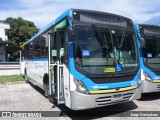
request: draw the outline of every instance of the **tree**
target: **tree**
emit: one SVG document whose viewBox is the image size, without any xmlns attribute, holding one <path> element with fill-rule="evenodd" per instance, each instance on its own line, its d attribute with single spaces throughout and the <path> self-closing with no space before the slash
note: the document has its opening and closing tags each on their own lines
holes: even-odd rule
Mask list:
<svg viewBox="0 0 160 120">
<path fill-rule="evenodd" d="M 38 28 L 35 26 L 33 22 L 26 20 L 25 21 L 22 17 L 14 18 L 10 17 L 6 19 L 5 22 L 10 24 L 10 30 L 7 31 L 8 38 L 15 47 L 19 47 L 21 46 L 36 33 L 38 32 Z M 19 55 L 19 51 L 14 51 L 16 52 L 12 52 L 8 53 L 10 54 L 10 60 L 8 61 L 18 61 Z"/>
</svg>

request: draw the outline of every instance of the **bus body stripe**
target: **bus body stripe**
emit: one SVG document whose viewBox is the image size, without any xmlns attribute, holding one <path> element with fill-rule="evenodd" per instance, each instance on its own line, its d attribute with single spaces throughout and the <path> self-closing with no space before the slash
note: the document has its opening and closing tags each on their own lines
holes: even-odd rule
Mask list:
<svg viewBox="0 0 160 120">
<path fill-rule="evenodd" d="M 160 80 L 153 80 L 153 82 L 158 83 L 160 83 Z"/>
<path fill-rule="evenodd" d="M 28 61 L 48 61 L 48 58 L 34 58 L 32 59 L 28 59 Z"/>
<path fill-rule="evenodd" d="M 138 88 L 137 86 L 130 86 L 132 87 L 121 88 L 118 90 L 114 89 L 106 90 L 92 90 L 88 92 L 91 94 L 95 94 L 108 93 L 120 92 L 125 91 L 132 90 Z"/>
</svg>

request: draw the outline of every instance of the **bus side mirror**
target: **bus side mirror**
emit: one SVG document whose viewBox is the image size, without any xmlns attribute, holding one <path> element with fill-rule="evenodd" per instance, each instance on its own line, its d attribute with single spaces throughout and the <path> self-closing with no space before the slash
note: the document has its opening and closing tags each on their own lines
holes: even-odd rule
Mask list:
<svg viewBox="0 0 160 120">
<path fill-rule="evenodd" d="M 75 39 L 74 35 L 74 31 L 70 28 L 68 28 L 67 31 L 68 37 L 68 41 L 74 41 L 74 37 Z"/>
<path fill-rule="evenodd" d="M 146 41 L 142 36 L 141 38 L 141 46 L 142 48 L 146 48 Z"/>
<path fill-rule="evenodd" d="M 145 34 L 141 29 L 140 32 L 140 38 L 141 48 L 146 48 L 146 39 Z"/>
</svg>

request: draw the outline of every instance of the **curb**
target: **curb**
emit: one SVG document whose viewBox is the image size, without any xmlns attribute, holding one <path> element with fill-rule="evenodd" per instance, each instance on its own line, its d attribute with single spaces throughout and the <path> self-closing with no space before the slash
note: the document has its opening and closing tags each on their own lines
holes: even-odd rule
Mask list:
<svg viewBox="0 0 160 120">
<path fill-rule="evenodd" d="M 26 81 L 18 81 L 16 82 L 1 82 L 0 85 L 6 85 L 19 84 L 26 83 Z"/>
</svg>

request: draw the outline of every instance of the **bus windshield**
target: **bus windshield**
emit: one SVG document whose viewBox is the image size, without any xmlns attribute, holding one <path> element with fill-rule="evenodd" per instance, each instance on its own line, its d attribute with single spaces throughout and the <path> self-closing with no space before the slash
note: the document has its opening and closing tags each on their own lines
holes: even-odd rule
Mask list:
<svg viewBox="0 0 160 120">
<path fill-rule="evenodd" d="M 78 67 L 88 73 L 93 74 L 98 74 L 117 73 L 130 72 L 134 71 L 137 67 L 138 65 L 138 61 L 137 46 L 135 38 L 135 33 L 134 31 L 130 31 L 119 29 L 113 29 L 109 28 L 97 27 L 96 25 L 88 26 L 82 26 L 76 25 L 75 28 L 75 39 L 76 39 L 74 43 L 75 47 L 74 51 L 75 55 L 74 54 L 75 63 Z"/>
<path fill-rule="evenodd" d="M 144 50 L 143 48 L 143 55 L 145 64 L 146 64 L 150 67 L 154 69 L 159 69 L 159 65 L 156 64 L 160 64 L 160 36 L 156 35 L 151 35 L 153 36 L 148 36 L 144 37 L 146 38 L 146 46 Z"/>
</svg>

